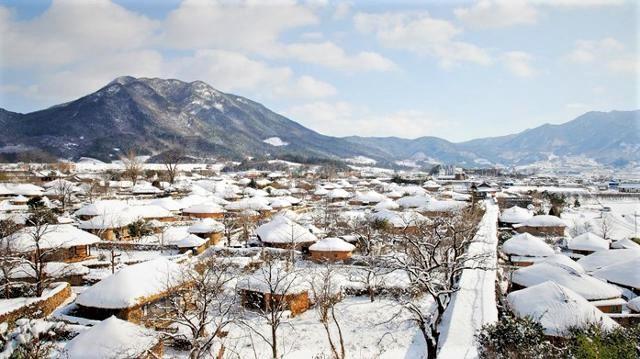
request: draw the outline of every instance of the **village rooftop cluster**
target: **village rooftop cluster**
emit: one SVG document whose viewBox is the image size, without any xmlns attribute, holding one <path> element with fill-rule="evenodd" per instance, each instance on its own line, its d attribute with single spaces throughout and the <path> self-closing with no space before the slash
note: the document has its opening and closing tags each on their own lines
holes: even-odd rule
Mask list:
<svg viewBox="0 0 640 359">
<path fill-rule="evenodd" d="M 571 330 L 596 323 L 606 330 L 640 323 L 640 241 L 637 227 L 640 186 L 634 182 L 602 177 L 541 176 L 443 166 L 428 173 L 418 171 L 404 172 L 352 165 L 342 168 L 275 161 L 271 170 L 239 170 L 236 163 L 195 164 L 181 163 L 150 164 L 133 157 L 113 164 L 89 160 L 51 164 L 5 164 L 0 169 L 0 285 L 0 357 L 16 356 L 81 358 L 244 357 L 353 357 L 418 358 L 435 355 L 445 358 L 461 358 L 479 351 L 477 335 L 483 326 L 501 321 L 507 313 L 539 321 L 547 338 L 565 338 Z"/>
</svg>

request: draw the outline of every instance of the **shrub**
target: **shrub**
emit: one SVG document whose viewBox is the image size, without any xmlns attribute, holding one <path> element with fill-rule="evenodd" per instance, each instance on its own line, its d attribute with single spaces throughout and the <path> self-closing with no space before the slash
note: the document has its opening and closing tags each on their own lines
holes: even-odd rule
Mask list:
<svg viewBox="0 0 640 359">
<path fill-rule="evenodd" d="M 476 340 L 478 344 L 480 358 L 495 358 L 499 359 L 522 358 L 522 359 L 545 358 L 559 356 L 559 350 L 552 345 L 546 338 L 544 334 L 542 325 L 530 318 L 520 318 L 508 315 L 502 318 L 496 323 L 483 326 L 479 334 L 476 335 Z"/>
<path fill-rule="evenodd" d="M 571 338 L 568 342 L 568 356 L 578 359 L 598 358 L 601 359 L 636 358 L 640 357 L 640 325 L 630 328 L 619 327 L 608 331 L 603 330 L 601 325 L 593 324 L 585 328 L 575 329 L 571 330 Z"/>
<path fill-rule="evenodd" d="M 153 232 L 150 226 L 143 220 L 138 220 L 128 225 L 128 231 L 131 237 L 136 238 L 140 238 L 153 233 Z"/>
</svg>

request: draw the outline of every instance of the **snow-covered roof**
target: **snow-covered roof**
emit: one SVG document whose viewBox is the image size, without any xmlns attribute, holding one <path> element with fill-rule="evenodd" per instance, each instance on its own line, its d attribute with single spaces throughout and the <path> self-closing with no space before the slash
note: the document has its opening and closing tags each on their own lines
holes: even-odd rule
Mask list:
<svg viewBox="0 0 640 359">
<path fill-rule="evenodd" d="M 133 186 L 132 191 L 133 194 L 153 194 L 160 193 L 163 191 L 156 187 L 155 187 L 149 183 L 145 182 L 141 182 L 143 183 L 137 183 L 137 184 Z"/>
<path fill-rule="evenodd" d="M 425 182 L 424 181 L 423 186 L 425 188 L 439 188 L 440 186 L 439 184 L 432 180 L 429 180 Z"/>
<path fill-rule="evenodd" d="M 594 276 L 619 285 L 640 289 L 640 257 L 634 257 L 636 258 L 619 263 L 610 265 L 598 270 L 593 273 Z"/>
<path fill-rule="evenodd" d="M 84 216 L 96 216 L 111 213 L 116 213 L 121 211 L 128 207 L 127 203 L 123 201 L 119 200 L 101 200 L 86 205 L 77 210 L 75 213 L 76 216 L 86 215 Z"/>
<path fill-rule="evenodd" d="M 185 237 L 189 234 L 188 227 L 186 226 L 172 226 L 166 228 L 162 233 L 160 237 L 162 241 L 166 244 L 170 244 L 178 241 Z"/>
<path fill-rule="evenodd" d="M 206 242 L 203 238 L 199 237 L 194 234 L 189 234 L 189 235 L 185 237 L 180 240 L 173 243 L 175 245 L 179 248 L 187 248 L 198 247 L 206 243 Z"/>
<path fill-rule="evenodd" d="M 76 298 L 76 303 L 81 306 L 110 309 L 128 308 L 143 303 L 146 298 L 159 294 L 179 285 L 183 276 L 183 268 L 179 265 L 164 258 L 158 258 L 153 260 L 128 266 L 109 276 L 85 290 Z"/>
<path fill-rule="evenodd" d="M 351 197 L 352 195 L 348 192 L 345 190 L 341 188 L 337 188 L 332 190 L 327 193 L 327 197 L 333 199 L 346 199 Z"/>
<path fill-rule="evenodd" d="M 265 197 L 269 196 L 269 193 L 266 191 L 261 189 L 257 189 L 249 187 L 248 187 L 242 190 L 242 192 L 243 194 L 248 195 L 252 197 L 259 196 Z"/>
<path fill-rule="evenodd" d="M 558 265 L 564 266 L 569 268 L 579 273 L 586 273 L 585 269 L 577 262 L 571 258 L 566 255 L 558 253 L 551 256 L 545 258 L 542 262 Z"/>
<path fill-rule="evenodd" d="M 505 241 L 502 246 L 502 250 L 505 254 L 522 256 L 539 257 L 547 257 L 555 254 L 554 250 L 546 243 L 543 240 L 528 233 L 521 233 Z"/>
<path fill-rule="evenodd" d="M 234 211 L 251 210 L 260 211 L 269 210 L 273 209 L 269 205 L 269 200 L 265 197 L 259 196 L 255 196 L 257 197 L 246 198 L 233 202 L 228 203 L 225 207 L 228 210 Z"/>
<path fill-rule="evenodd" d="M 587 256 L 580 258 L 577 262 L 588 272 L 593 272 L 608 266 L 636 258 L 640 258 L 640 249 L 619 249 L 615 250 L 606 250 L 595 252 Z M 640 268 L 637 269 L 640 273 Z"/>
<path fill-rule="evenodd" d="M 545 334 L 553 336 L 563 336 L 571 328 L 584 326 L 593 323 L 600 323 L 605 329 L 611 329 L 619 325 L 574 291 L 551 281 L 546 281 L 541 283 L 509 294 L 506 299 L 514 313 L 520 317 L 530 317 L 540 322 L 544 328 Z"/>
<path fill-rule="evenodd" d="M 567 248 L 573 250 L 591 251 L 595 251 L 608 250 L 610 245 L 609 241 L 591 232 L 587 232 L 570 239 L 567 242 Z"/>
<path fill-rule="evenodd" d="M 178 211 L 185 207 L 179 202 L 170 197 L 165 197 L 163 198 L 155 199 L 149 202 L 150 205 L 158 206 L 163 208 L 169 211 Z"/>
<path fill-rule="evenodd" d="M 26 183 L 2 183 L 0 186 L 0 190 L 2 194 L 9 195 L 39 196 L 43 194 L 43 188 L 32 184 Z"/>
<path fill-rule="evenodd" d="M 44 266 L 44 273 L 50 278 L 59 278 L 74 275 L 84 275 L 89 274 L 89 268 L 78 263 L 52 262 L 46 262 Z M 12 279 L 35 278 L 36 276 L 35 270 L 31 264 L 25 262 L 14 268 L 13 267 L 9 273 L 9 277 Z M 0 278 L 4 277 L 0 272 Z"/>
<path fill-rule="evenodd" d="M 630 239 L 626 238 L 621 240 L 613 241 L 610 248 L 615 249 L 639 249 L 640 251 L 640 244 L 637 243 Z"/>
<path fill-rule="evenodd" d="M 350 252 L 354 250 L 355 246 L 351 244 L 346 242 L 342 239 L 334 237 L 325 238 L 320 240 L 309 247 L 309 251 L 316 251 L 339 252 Z"/>
<path fill-rule="evenodd" d="M 516 206 L 514 206 L 504 210 L 501 214 L 499 218 L 500 222 L 515 224 L 525 222 L 533 217 L 533 213 L 527 209 Z"/>
<path fill-rule="evenodd" d="M 291 207 L 292 205 L 292 203 L 287 200 L 283 198 L 276 198 L 271 201 L 270 206 L 274 209 L 278 209 Z"/>
<path fill-rule="evenodd" d="M 215 233 L 224 231 L 224 225 L 218 222 L 211 218 L 205 218 L 195 223 L 188 228 L 188 233 Z"/>
<path fill-rule="evenodd" d="M 363 191 L 365 192 L 356 191 L 353 200 L 362 202 L 363 203 L 378 203 L 387 199 L 387 197 L 375 191 L 369 190 L 371 191 Z"/>
<path fill-rule="evenodd" d="M 224 209 L 219 205 L 215 203 L 210 202 L 206 203 L 195 204 L 183 209 L 183 213 L 208 214 L 217 213 L 223 213 Z"/>
<path fill-rule="evenodd" d="M 59 225 L 50 225 L 45 228 L 43 235 L 41 230 L 39 243 L 40 249 L 63 248 L 68 248 L 73 246 L 88 245 L 93 244 L 100 241 L 100 238 L 95 235 L 77 228 L 69 224 L 61 224 Z M 17 232 L 9 236 L 2 239 L 2 245 L 8 244 L 14 250 L 20 252 L 29 252 L 36 249 L 36 244 L 34 241 L 35 227 L 24 227 Z"/>
<path fill-rule="evenodd" d="M 422 212 L 453 212 L 458 211 L 466 207 L 468 203 L 459 201 L 451 200 L 431 200 L 423 205 L 417 208 L 417 211 Z"/>
<path fill-rule="evenodd" d="M 103 359 L 117 357 L 135 358 L 144 356 L 145 352 L 154 346 L 159 342 L 158 336 L 154 331 L 117 318 L 112 316 L 95 325 L 88 330 L 84 331 L 67 343 L 65 350 L 67 356 L 71 359 Z"/>
<path fill-rule="evenodd" d="M 421 207 L 427 205 L 431 198 L 430 196 L 424 195 L 411 195 L 413 196 L 402 197 L 395 201 L 403 208 L 414 208 Z"/>
<path fill-rule="evenodd" d="M 330 191 L 322 187 L 320 187 L 316 189 L 313 194 L 317 196 L 324 196 L 328 194 L 329 192 Z"/>
<path fill-rule="evenodd" d="M 269 243 L 305 243 L 317 241 L 317 237 L 314 235 L 307 229 L 283 215 L 277 215 L 269 222 L 260 226 L 256 229 L 256 233 L 262 242 Z"/>
<path fill-rule="evenodd" d="M 513 225 L 516 228 L 524 226 L 531 227 L 566 227 L 566 223 L 561 219 L 555 216 L 549 215 L 537 215 L 521 223 Z"/>
<path fill-rule="evenodd" d="M 270 266 L 263 266 L 251 274 L 239 279 L 237 285 L 238 289 L 267 293 L 273 292 L 277 294 L 294 294 L 303 292 L 309 290 L 309 284 L 306 277 L 302 273 L 302 271 L 290 271 L 282 264 L 278 262 Z"/>
<path fill-rule="evenodd" d="M 138 218 L 146 219 L 151 218 L 163 218 L 172 217 L 173 215 L 170 211 L 160 206 L 154 205 L 148 204 L 150 205 L 138 205 L 129 207 L 124 211 L 132 216 Z"/>
<path fill-rule="evenodd" d="M 512 282 L 524 287 L 530 287 L 548 281 L 552 281 L 564 286 L 574 291 L 589 300 L 598 300 L 619 297 L 622 293 L 619 289 L 603 281 L 583 273 L 578 272 L 569 267 L 555 263 L 545 262 L 544 261 L 527 267 L 521 268 L 512 273 Z"/>
<path fill-rule="evenodd" d="M 375 212 L 370 215 L 371 219 L 380 220 L 384 220 L 396 228 L 403 228 L 408 227 L 415 226 L 422 223 L 429 223 L 430 220 L 419 213 L 414 211 L 399 212 L 387 210 L 380 210 L 382 211 Z"/>
<path fill-rule="evenodd" d="M 78 226 L 79 228 L 89 230 L 96 230 L 116 228 L 121 228 L 126 226 L 136 221 L 140 218 L 134 214 L 127 211 L 123 211 L 118 213 L 109 213 L 102 215 L 95 216 L 90 219 L 86 221 L 81 221 Z"/>
<path fill-rule="evenodd" d="M 639 312 L 640 314 L 640 296 L 639 296 L 635 298 L 629 301 L 628 300 L 627 307 L 630 309 L 636 312 Z"/>
<path fill-rule="evenodd" d="M 384 194 L 389 198 L 401 198 L 403 195 L 404 194 L 399 191 L 393 190 L 386 193 Z"/>
<path fill-rule="evenodd" d="M 391 210 L 398 209 L 400 206 L 394 201 L 390 199 L 386 199 L 382 201 L 381 201 L 374 206 L 374 210 L 378 211 L 383 210 Z"/>
<path fill-rule="evenodd" d="M 60 178 L 44 183 L 42 186 L 43 188 L 48 189 L 53 189 L 57 190 L 67 188 L 71 188 L 76 186 L 76 184 L 72 182 L 65 179 Z"/>
</svg>

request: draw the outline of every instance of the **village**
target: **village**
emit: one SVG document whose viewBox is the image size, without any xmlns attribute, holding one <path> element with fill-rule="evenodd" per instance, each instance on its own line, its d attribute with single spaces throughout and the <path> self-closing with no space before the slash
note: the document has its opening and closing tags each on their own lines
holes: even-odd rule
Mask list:
<svg viewBox="0 0 640 359">
<path fill-rule="evenodd" d="M 4 164 L 0 166 L 0 358 L 282 358 L 358 358 L 490 357 L 497 344 L 489 337 L 501 324 L 519 320 L 533 320 L 544 340 L 555 345 L 576 331 L 596 325 L 605 330 L 640 328 L 640 237 L 639 231 L 640 187 L 636 179 L 614 179 L 609 176 L 535 175 L 503 170 L 478 170 L 444 166 L 428 171 L 391 170 L 361 165 L 309 165 L 273 159 L 259 169 L 245 168 L 238 163 L 187 163 L 177 158 L 154 164 L 132 154 L 110 164 L 86 158 L 77 162 Z"/>
</svg>

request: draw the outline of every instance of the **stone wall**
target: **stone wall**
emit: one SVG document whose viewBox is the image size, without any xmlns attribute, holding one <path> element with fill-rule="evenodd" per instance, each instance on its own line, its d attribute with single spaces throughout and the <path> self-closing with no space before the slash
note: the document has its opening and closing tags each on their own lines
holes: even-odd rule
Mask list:
<svg viewBox="0 0 640 359">
<path fill-rule="evenodd" d="M 68 283 L 60 282 L 51 284 L 50 291 L 34 301 L 26 305 L 6 313 L 0 314 L 0 322 L 5 322 L 12 326 L 17 319 L 24 318 L 40 318 L 48 316 L 50 314 L 69 298 L 71 297 L 72 293 L 70 285 Z"/>
</svg>

